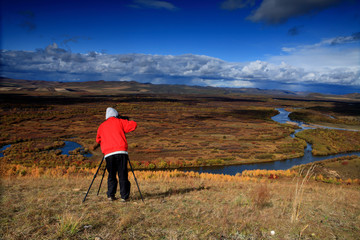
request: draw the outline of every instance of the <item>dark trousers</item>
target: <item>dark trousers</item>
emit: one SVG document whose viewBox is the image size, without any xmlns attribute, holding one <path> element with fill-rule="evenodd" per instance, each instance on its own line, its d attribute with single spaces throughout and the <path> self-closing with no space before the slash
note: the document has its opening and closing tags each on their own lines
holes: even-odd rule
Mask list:
<svg viewBox="0 0 360 240">
<path fill-rule="evenodd" d="M 128 155 L 126 154 L 117 154 L 106 157 L 106 167 L 109 174 L 108 177 L 108 189 L 107 196 L 110 197 L 115 197 L 116 192 L 117 188 L 117 180 L 116 175 L 118 174 L 120 189 L 120 194 L 122 199 L 128 199 L 130 195 L 130 189 L 131 185 L 128 179 L 128 167 L 127 169 Z"/>
</svg>

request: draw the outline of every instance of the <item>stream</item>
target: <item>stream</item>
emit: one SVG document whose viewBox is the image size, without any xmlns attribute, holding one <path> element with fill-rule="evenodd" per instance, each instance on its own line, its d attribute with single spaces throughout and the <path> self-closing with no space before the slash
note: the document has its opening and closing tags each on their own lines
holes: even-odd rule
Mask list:
<svg viewBox="0 0 360 240">
<path fill-rule="evenodd" d="M 9 144 L 10 145 L 6 145 L 0 148 L 0 157 L 4 157 L 3 151 L 12 146 Z"/>
<path fill-rule="evenodd" d="M 84 147 L 81 145 L 75 142 L 69 141 L 64 141 L 65 143 L 64 147 L 58 149 L 60 149 L 61 150 L 63 155 L 68 155 L 69 157 L 71 151 L 72 151 L 79 148 L 80 150 L 80 154 L 81 154 L 85 157 L 91 157 L 92 155 L 91 153 L 83 152 L 84 151 Z"/>
<path fill-rule="evenodd" d="M 84 152 L 84 147 L 81 145 L 75 142 L 69 141 L 64 141 L 65 145 L 63 147 L 59 148 L 57 148 L 61 150 L 61 154 L 69 156 L 71 151 L 72 151 L 78 148 L 80 149 L 80 154 L 86 157 L 90 157 L 93 155 L 91 154 L 92 153 Z M 7 145 L 6 145 L 0 148 L 0 157 L 4 157 L 4 153 L 3 153 L 7 148 L 11 147 L 11 144 Z"/>
<path fill-rule="evenodd" d="M 235 175 L 245 170 L 254 170 L 258 169 L 273 170 L 285 170 L 297 165 L 305 164 L 317 161 L 333 158 L 347 156 L 356 155 L 360 156 L 360 152 L 355 152 L 345 153 L 323 156 L 314 156 L 312 153 L 312 145 L 308 142 L 304 152 L 304 156 L 298 158 L 262 163 L 245 164 L 225 166 L 215 166 L 188 168 L 184 171 L 193 171 L 201 173 L 225 174 L 228 175 Z M 282 124 L 288 122 L 297 124 L 300 128 L 295 131 L 295 133 L 289 135 L 294 138 L 296 133 L 308 129 L 315 129 L 306 125 L 302 122 L 296 121 L 292 121 L 289 117 L 290 112 L 287 111 L 282 108 L 276 108 L 280 113 L 271 119 Z M 324 128 L 343 130 L 347 130 L 348 129 L 343 129 L 320 126 Z"/>
</svg>

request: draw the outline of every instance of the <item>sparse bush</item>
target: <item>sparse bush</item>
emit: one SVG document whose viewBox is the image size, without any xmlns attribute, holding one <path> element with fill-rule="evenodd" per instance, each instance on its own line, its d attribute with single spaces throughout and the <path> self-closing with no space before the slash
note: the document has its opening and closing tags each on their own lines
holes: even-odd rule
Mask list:
<svg viewBox="0 0 360 240">
<path fill-rule="evenodd" d="M 150 163 L 148 166 L 149 169 L 155 169 L 156 166 L 154 165 L 156 164 Z"/>
<path fill-rule="evenodd" d="M 252 201 L 254 205 L 255 206 L 261 208 L 262 208 L 268 205 L 271 198 L 270 190 L 269 189 L 267 185 L 268 184 L 262 184 L 260 185 L 259 185 L 253 189 L 250 195 Z"/>
</svg>

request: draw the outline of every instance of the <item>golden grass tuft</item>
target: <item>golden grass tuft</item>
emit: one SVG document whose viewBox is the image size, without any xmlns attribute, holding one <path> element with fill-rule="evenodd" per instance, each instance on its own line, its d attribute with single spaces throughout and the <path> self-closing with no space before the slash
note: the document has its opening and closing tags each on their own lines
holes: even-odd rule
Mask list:
<svg viewBox="0 0 360 240">
<path fill-rule="evenodd" d="M 63 238 L 75 236 L 81 229 L 81 224 L 80 226 L 83 216 L 79 217 L 69 212 L 66 212 L 58 216 L 58 222 L 57 231 L 58 237 Z"/>
</svg>

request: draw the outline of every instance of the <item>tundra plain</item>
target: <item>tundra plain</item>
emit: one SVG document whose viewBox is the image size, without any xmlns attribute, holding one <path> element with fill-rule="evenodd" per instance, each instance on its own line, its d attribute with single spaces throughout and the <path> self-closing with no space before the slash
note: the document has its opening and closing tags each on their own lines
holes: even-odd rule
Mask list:
<svg viewBox="0 0 360 240">
<path fill-rule="evenodd" d="M 308 94 L 301 95 L 287 92 L 231 91 L 224 89 L 188 87 L 154 86 L 150 84 L 102 82 L 88 83 L 52 83 L 37 81 L 18 81 L 1 79 L 1 127 L 0 146 L 9 145 L 1 159 L 1 239 L 358 239 L 360 218 L 359 157 L 346 157 L 298 167 L 285 171 L 249 171 L 234 176 L 192 173 L 176 170 L 188 167 L 226 165 L 275 161 L 301 156 L 307 141 L 313 143 L 313 155 L 327 155 L 344 152 L 360 151 L 360 132 L 329 129 L 304 130 L 294 138 L 289 137 L 298 127 L 292 124 L 279 124 L 270 119 L 277 114 L 276 108 L 284 108 L 292 112 L 290 118 L 314 125 L 321 125 L 356 130 L 360 129 L 360 100 L 357 94 L 343 96 Z M 122 114 L 138 122 L 138 128 L 128 135 L 129 152 L 146 204 L 142 203 L 132 178 L 132 199 L 129 203 L 109 202 L 105 199 L 106 186 L 105 182 L 98 197 L 95 193 L 101 177 L 97 178 L 87 201 L 82 205 L 82 199 L 102 157 L 100 150 L 95 143 L 96 129 L 105 119 L 106 107 L 114 107 Z M 63 155 L 59 149 L 65 141 L 74 141 L 84 146 L 84 150 L 76 149 L 69 155 Z M 91 153 L 92 157 L 83 157 L 83 151 Z"/>
</svg>

